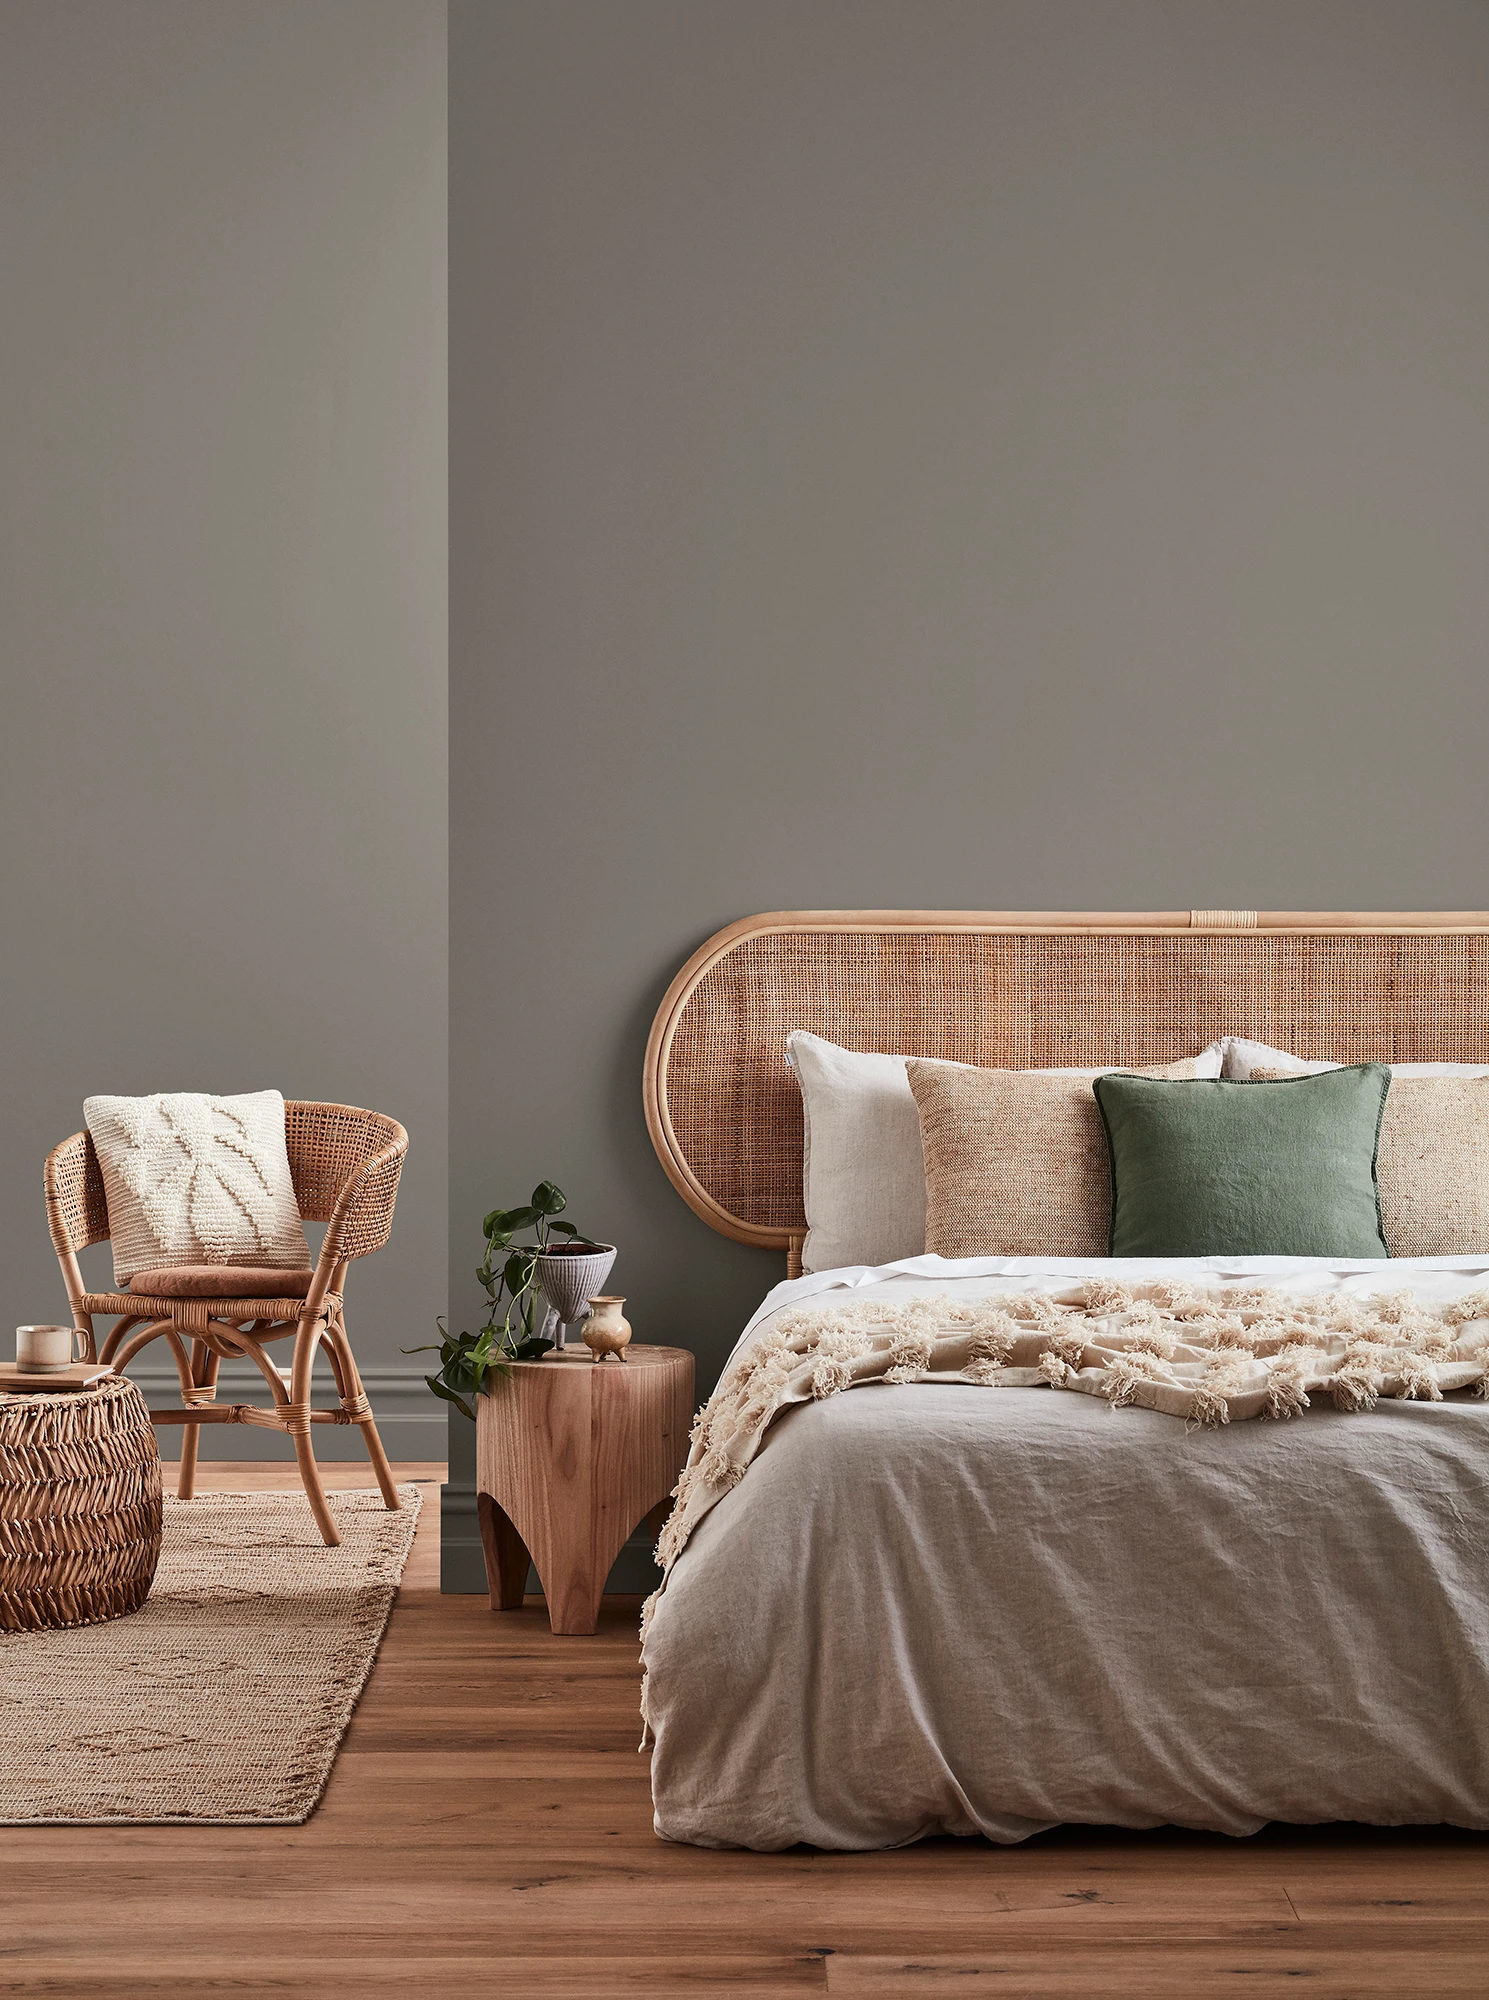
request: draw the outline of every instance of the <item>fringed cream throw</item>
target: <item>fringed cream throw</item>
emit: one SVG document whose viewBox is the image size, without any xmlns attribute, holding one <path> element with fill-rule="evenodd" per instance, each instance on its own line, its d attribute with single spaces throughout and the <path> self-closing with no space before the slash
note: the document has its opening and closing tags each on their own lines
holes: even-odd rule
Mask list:
<svg viewBox="0 0 1489 2000">
<path fill-rule="evenodd" d="M 1469 1385 L 1489 1394 L 1489 1289 L 1429 1312 L 1405 1292 L 1360 1299 L 1334 1294 L 1308 1300 L 1260 1286 L 1209 1294 L 1175 1283 L 1127 1287 L 1101 1279 L 1077 1286 L 1066 1300 L 1034 1295 L 965 1302 L 943 1295 L 898 1302 L 875 1299 L 789 1310 L 739 1355 L 696 1420 L 688 1461 L 675 1490 L 676 1504 L 656 1547 L 665 1578 L 700 1520 L 743 1477 L 772 1421 L 788 1406 L 876 1382 L 902 1384 L 933 1377 L 990 1387 L 1048 1387 L 1104 1397 L 1114 1408 L 1137 1404 L 1206 1427 L 1258 1416 L 1286 1418 L 1309 1406 L 1310 1392 L 1326 1393 L 1342 1411 L 1370 1410 L 1381 1397 L 1435 1400 Z M 643 1607 L 643 1637 L 660 1591 Z"/>
</svg>

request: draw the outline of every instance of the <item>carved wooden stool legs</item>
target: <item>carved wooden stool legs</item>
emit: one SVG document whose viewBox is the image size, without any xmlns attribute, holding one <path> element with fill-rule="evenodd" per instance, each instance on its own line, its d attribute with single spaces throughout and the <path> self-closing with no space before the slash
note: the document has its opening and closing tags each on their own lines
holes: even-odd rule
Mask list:
<svg viewBox="0 0 1489 2000">
<path fill-rule="evenodd" d="M 576 1358 L 517 1363 L 479 1399 L 477 1437 L 478 1513 L 493 1610 L 520 1608 L 530 1552 L 542 1584 L 554 1633 L 581 1635 L 595 1632 L 600 1598 L 611 1566 L 626 1540 L 644 1517 L 658 1526 L 670 1509 L 669 1495 L 685 1456 L 693 1409 L 693 1357 L 686 1350 L 632 1345 L 627 1366 Z"/>
</svg>

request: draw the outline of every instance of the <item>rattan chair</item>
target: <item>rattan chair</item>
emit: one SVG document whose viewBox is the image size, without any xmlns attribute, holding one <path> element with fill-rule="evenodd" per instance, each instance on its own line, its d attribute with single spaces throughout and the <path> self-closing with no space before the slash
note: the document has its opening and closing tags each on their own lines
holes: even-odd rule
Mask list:
<svg viewBox="0 0 1489 2000">
<path fill-rule="evenodd" d="M 44 1166 L 48 1220 L 76 1325 L 86 1336 L 88 1353 L 120 1370 L 154 1339 L 165 1338 L 176 1362 L 184 1408 L 151 1411 L 155 1424 L 184 1424 L 177 1491 L 184 1500 L 193 1496 L 200 1424 L 243 1423 L 277 1429 L 293 1437 L 301 1477 L 320 1532 L 328 1546 L 339 1542 L 310 1441 L 313 1424 L 358 1424 L 386 1506 L 399 1508 L 397 1490 L 354 1359 L 344 1319 L 342 1294 L 349 1263 L 382 1247 L 388 1239 L 408 1134 L 394 1119 L 338 1103 L 285 1102 L 287 1155 L 301 1217 L 327 1223 L 317 1264 L 304 1296 L 222 1298 L 141 1296 L 132 1292 L 87 1292 L 76 1253 L 111 1235 L 103 1179 L 90 1134 L 79 1132 L 53 1150 Z M 246 1356 L 258 1366 L 272 1393 L 271 1406 L 215 1404 L 220 1360 Z M 310 1403 L 312 1366 L 319 1345 L 326 1349 L 339 1396 L 339 1409 L 313 1410 Z M 294 1336 L 291 1366 L 283 1370 L 268 1356 L 266 1344 Z M 93 1315 L 118 1316 L 100 1350 L 93 1330 Z"/>
</svg>

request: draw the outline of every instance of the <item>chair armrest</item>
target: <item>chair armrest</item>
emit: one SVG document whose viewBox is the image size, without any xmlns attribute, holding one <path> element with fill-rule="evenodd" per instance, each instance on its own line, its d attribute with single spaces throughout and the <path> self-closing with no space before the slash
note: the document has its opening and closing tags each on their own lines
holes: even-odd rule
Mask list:
<svg viewBox="0 0 1489 2000">
<path fill-rule="evenodd" d="M 386 1121 L 396 1136 L 373 1154 L 345 1186 L 328 1221 L 321 1253 L 322 1259 L 349 1260 L 369 1254 L 383 1247 L 390 1235 L 397 1189 L 409 1142 L 406 1132 L 392 1121 Z"/>
</svg>

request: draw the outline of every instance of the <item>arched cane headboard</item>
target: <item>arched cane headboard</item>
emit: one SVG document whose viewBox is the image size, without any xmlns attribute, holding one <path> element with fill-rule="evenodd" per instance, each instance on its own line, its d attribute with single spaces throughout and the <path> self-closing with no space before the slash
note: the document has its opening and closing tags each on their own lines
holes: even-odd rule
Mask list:
<svg viewBox="0 0 1489 2000">
<path fill-rule="evenodd" d="M 785 1035 L 806 1028 L 849 1047 L 947 1058 L 999 1067 L 1158 1063 L 1195 1052 L 1221 1034 L 1247 1035 L 1310 1057 L 1489 1062 L 1489 911 L 1400 913 L 1203 911 L 1140 913 L 775 912 L 743 919 L 718 932 L 687 961 L 667 991 L 648 1038 L 643 1085 L 648 1128 L 666 1173 L 692 1209 L 726 1237 L 795 1253 L 805 1227 L 801 1188 L 802 1125 L 799 1092 L 784 1058 Z"/>
</svg>

